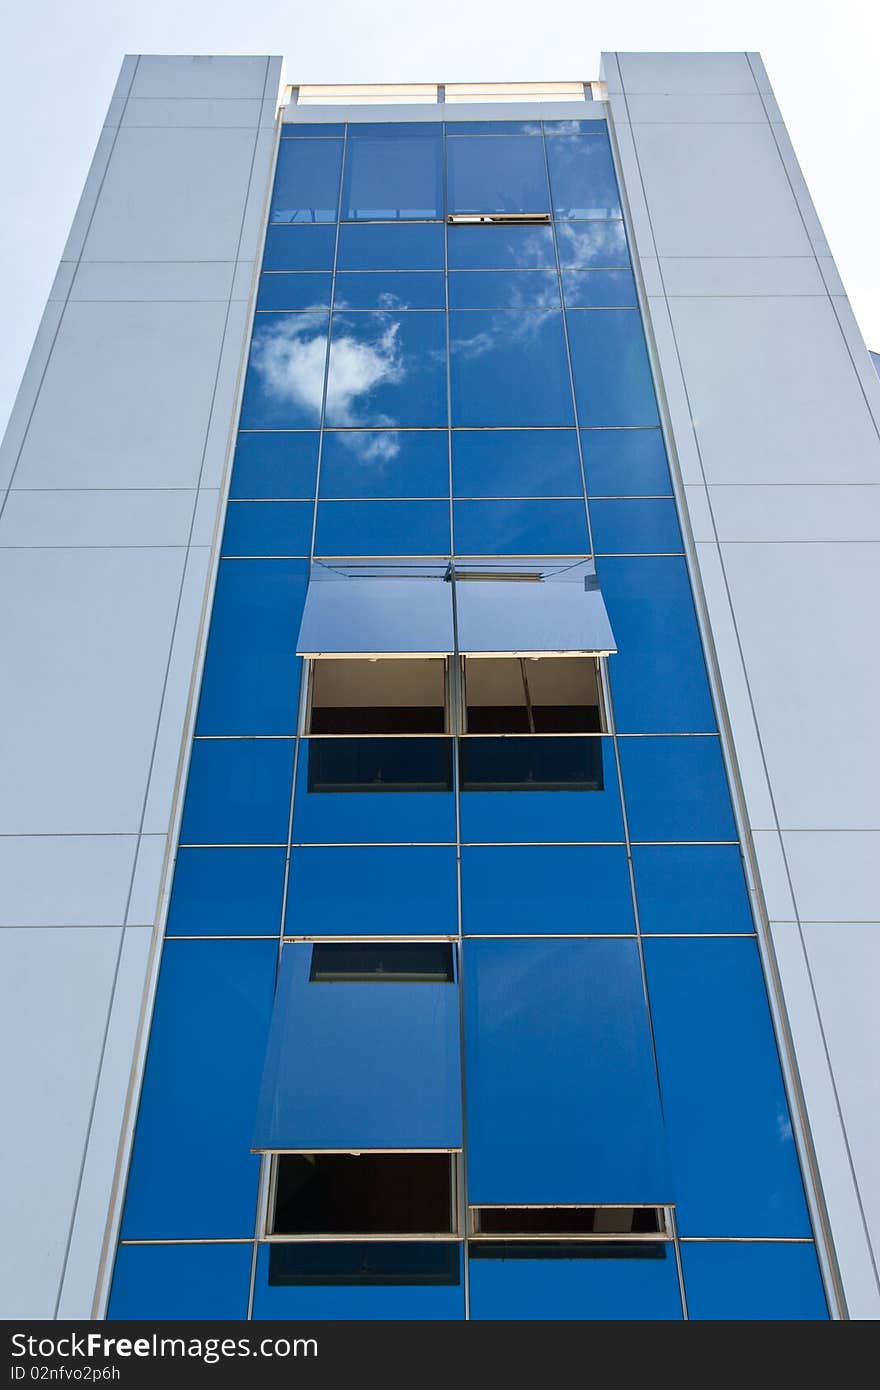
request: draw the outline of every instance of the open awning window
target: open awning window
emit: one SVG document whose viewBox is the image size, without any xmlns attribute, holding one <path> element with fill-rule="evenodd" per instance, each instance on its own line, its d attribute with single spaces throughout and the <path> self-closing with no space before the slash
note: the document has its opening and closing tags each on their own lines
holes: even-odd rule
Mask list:
<svg viewBox="0 0 880 1390">
<path fill-rule="evenodd" d="M 255 1151 L 286 1151 L 430 1149 L 455 1150 L 462 1144 L 458 996 L 454 947 L 445 942 L 338 943 L 290 943 L 283 948 L 252 1147 Z"/>
<path fill-rule="evenodd" d="M 525 656 L 572 654 L 606 655 L 617 650 L 592 560 L 577 563 L 504 560 L 478 561 L 446 567 L 313 564 L 297 648 L 298 655 L 313 658 L 391 656 L 502 655 Z"/>
</svg>

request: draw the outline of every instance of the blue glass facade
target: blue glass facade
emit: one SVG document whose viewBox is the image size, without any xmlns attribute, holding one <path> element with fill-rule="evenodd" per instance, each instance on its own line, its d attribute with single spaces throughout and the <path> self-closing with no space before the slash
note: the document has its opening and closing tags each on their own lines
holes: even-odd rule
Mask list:
<svg viewBox="0 0 880 1390">
<path fill-rule="evenodd" d="M 818 1318 L 826 1311 L 773 1031 L 604 121 L 283 126 L 164 947 L 110 1306 L 110 1317 L 470 1318 Z M 449 790 L 324 791 L 316 781 L 316 741 L 304 735 L 297 637 L 311 561 L 357 557 L 452 558 L 593 556 L 619 651 L 603 661 L 603 731 L 587 735 L 602 773 L 594 789 L 466 790 L 454 759 Z M 336 1272 L 306 1244 L 293 1276 L 280 1241 L 269 1241 L 253 1131 L 269 1035 L 288 1083 L 327 1068 L 303 1149 L 420 1148 L 456 1151 L 460 1220 L 415 1275 L 397 1243 L 372 1281 L 340 1242 Z M 342 984 L 286 983 L 305 938 L 447 939 L 457 962 L 450 985 Z M 466 1218 L 467 1206 L 573 1204 L 667 1209 L 661 1240 L 487 1241 Z M 424 1028 L 425 1044 L 386 1067 L 380 1107 L 357 1119 L 367 1075 L 383 1077 L 383 1046 Z M 549 214 L 536 225 L 449 225 L 447 214 Z M 288 998 L 293 1035 L 279 1042 L 279 1002 Z M 444 990 L 442 1040 L 428 990 Z M 377 991 L 402 991 L 386 1011 Z"/>
</svg>

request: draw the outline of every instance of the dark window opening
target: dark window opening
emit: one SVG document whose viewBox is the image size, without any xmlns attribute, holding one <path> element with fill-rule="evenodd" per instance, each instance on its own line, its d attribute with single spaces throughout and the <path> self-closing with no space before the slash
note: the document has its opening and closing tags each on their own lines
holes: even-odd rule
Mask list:
<svg viewBox="0 0 880 1390">
<path fill-rule="evenodd" d="M 319 943 L 312 946 L 310 981 L 317 983 L 454 983 L 453 951 L 451 943 L 434 942 L 422 943 L 394 942 L 390 943 Z"/>
<path fill-rule="evenodd" d="M 601 721 L 598 672 L 595 658 L 584 656 L 533 658 L 464 658 L 464 683 L 467 733 L 475 734 L 510 733 L 601 733 Z"/>
<path fill-rule="evenodd" d="M 270 1286 L 371 1285 L 458 1285 L 461 1281 L 459 1244 L 441 1241 L 392 1243 L 371 1241 L 367 1242 L 274 1243 L 270 1246 L 268 1282 Z"/>
<path fill-rule="evenodd" d="M 581 1260 L 587 1259 L 642 1260 L 648 1259 L 661 1260 L 672 1258 L 667 1243 L 656 1241 L 608 1242 L 582 1239 L 555 1241 L 518 1241 L 514 1240 L 476 1241 L 469 1245 L 469 1259 L 474 1260 Z"/>
<path fill-rule="evenodd" d="M 656 1235 L 666 1232 L 662 1209 L 654 1207 L 479 1207 L 471 1210 L 474 1235 L 510 1236 L 557 1236 L 606 1235 L 611 1237 L 623 1235 Z"/>
<path fill-rule="evenodd" d="M 459 769 L 461 791 L 547 791 L 562 790 L 603 791 L 604 785 L 602 739 L 576 736 L 536 737 L 527 735 L 522 737 L 466 737 L 459 740 Z"/>
<path fill-rule="evenodd" d="M 442 659 L 326 659 L 313 661 L 309 733 L 347 735 L 442 734 L 446 729 L 445 664 Z"/>
<path fill-rule="evenodd" d="M 453 1160 L 450 1154 L 386 1153 L 339 1154 L 279 1154 L 276 1160 L 274 1205 L 270 1233 L 276 1235 L 402 1236 L 454 1234 L 455 1228 L 453 1209 Z"/>
<path fill-rule="evenodd" d="M 308 791 L 315 793 L 364 792 L 428 792 L 451 791 L 453 780 L 452 740 L 448 737 L 436 738 L 314 738 L 307 740 L 308 774 Z"/>
</svg>

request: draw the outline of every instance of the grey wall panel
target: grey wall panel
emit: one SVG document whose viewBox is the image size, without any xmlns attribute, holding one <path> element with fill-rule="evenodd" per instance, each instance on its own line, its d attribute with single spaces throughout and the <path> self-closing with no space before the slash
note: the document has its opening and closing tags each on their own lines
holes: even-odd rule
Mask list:
<svg viewBox="0 0 880 1390">
<path fill-rule="evenodd" d="M 768 915 L 767 956 L 777 962 L 782 994 L 774 993 L 791 1079 L 804 1099 L 803 1151 L 823 1200 L 813 1206 L 832 1290 L 843 1289 L 840 1310 L 854 1317 L 879 1317 L 880 1124 L 863 1058 L 880 1052 L 876 991 L 880 741 L 875 709 L 880 670 L 875 633 L 880 560 L 880 390 L 758 55 L 606 55 L 613 135 L 632 219 L 655 359 L 662 386 L 689 556 L 742 798 L 740 809 L 751 842 L 757 901 Z M 759 96 L 765 123 L 740 119 L 755 111 Z"/>
<path fill-rule="evenodd" d="M 11 679 L 0 686 L 0 923 L 0 949 L 15 998 L 0 1014 L 2 1051 L 22 1059 L 3 1113 L 16 1115 L 23 1139 L 2 1149 L 0 1185 L 14 1207 L 5 1220 L 0 1305 L 7 1316 L 88 1316 L 103 1309 L 99 1288 L 122 1184 L 167 880 L 167 872 L 216 557 L 214 553 L 250 318 L 254 263 L 259 257 L 273 157 L 280 59 L 128 58 L 125 62 L 0 457 L 0 536 L 0 644 Z"/>
</svg>

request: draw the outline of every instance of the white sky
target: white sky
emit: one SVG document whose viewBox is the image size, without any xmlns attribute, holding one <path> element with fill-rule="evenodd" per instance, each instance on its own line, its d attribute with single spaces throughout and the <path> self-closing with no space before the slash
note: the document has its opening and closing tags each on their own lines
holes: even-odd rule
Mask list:
<svg viewBox="0 0 880 1390">
<path fill-rule="evenodd" d="M 876 231 L 880 221 L 880 3 L 876 0 L 839 0 L 833 5 L 803 0 L 549 0 L 545 5 L 508 0 L 313 0 L 310 4 L 265 0 L 29 0 L 7 8 L 0 26 L 0 174 L 5 196 L 0 228 L 0 428 L 5 424 L 56 268 L 124 53 L 280 53 L 286 56 L 288 81 L 310 82 L 586 79 L 597 77 L 601 50 L 759 50 L 762 56 L 868 346 L 880 349 L 880 267 Z"/>
</svg>

